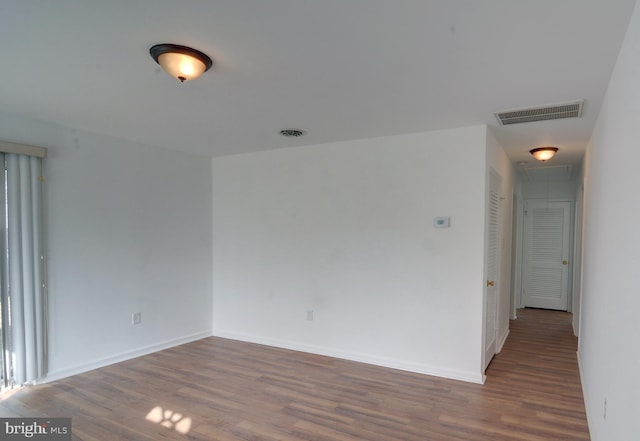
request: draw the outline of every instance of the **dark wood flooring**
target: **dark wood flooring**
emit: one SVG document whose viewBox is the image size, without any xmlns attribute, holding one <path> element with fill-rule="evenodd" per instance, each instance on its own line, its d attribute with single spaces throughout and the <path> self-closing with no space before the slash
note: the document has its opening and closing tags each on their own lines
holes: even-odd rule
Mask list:
<svg viewBox="0 0 640 441">
<path fill-rule="evenodd" d="M 416 374 L 326 357 L 217 338 L 209 338 L 51 383 L 23 389 L 0 400 L 0 416 L 72 416 L 74 440 L 233 440 L 384 441 L 391 440 L 414 441 L 549 441 L 589 439 L 576 358 L 576 340 L 570 328 L 571 314 L 528 309 L 519 311 L 519 319 L 511 323 L 511 332 L 502 352 L 495 357 L 487 372 L 487 383 L 479 385 Z"/>
</svg>

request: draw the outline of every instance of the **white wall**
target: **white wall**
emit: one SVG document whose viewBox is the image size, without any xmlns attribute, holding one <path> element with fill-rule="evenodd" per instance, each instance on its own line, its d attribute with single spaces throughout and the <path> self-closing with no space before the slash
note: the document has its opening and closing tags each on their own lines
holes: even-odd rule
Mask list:
<svg viewBox="0 0 640 441">
<path fill-rule="evenodd" d="M 557 180 L 548 182 L 544 181 L 531 181 L 526 177 L 522 177 L 522 184 L 523 198 L 526 200 L 534 199 L 551 200 L 574 201 L 576 196 L 577 180 L 565 180 L 561 181 Z"/>
<path fill-rule="evenodd" d="M 586 157 L 585 182 L 582 312 L 579 355 L 588 418 L 593 441 L 624 441 L 640 439 L 640 326 L 638 320 L 640 305 L 638 274 L 640 266 L 640 209 L 638 202 L 640 150 L 639 146 L 640 96 L 640 11 L 637 5 L 612 77 Z M 606 421 L 604 417 L 604 403 L 607 399 Z"/>
<path fill-rule="evenodd" d="M 497 333 L 497 353 L 500 351 L 508 335 L 511 306 L 512 245 L 513 209 L 515 178 L 515 172 L 512 164 L 503 149 L 490 130 L 487 130 L 487 163 L 489 168 L 494 170 L 501 178 L 501 198 L 499 227 L 500 231 L 500 254 L 499 275 L 497 288 L 498 292 Z"/>
<path fill-rule="evenodd" d="M 214 331 L 216 335 L 324 354 L 471 381 L 480 382 L 484 241 L 486 127 L 476 127 L 328 144 L 232 156 L 213 159 Z M 431 223 L 436 216 L 451 216 L 451 229 L 434 229 Z M 314 310 L 314 321 L 307 321 L 308 310 Z"/>
<path fill-rule="evenodd" d="M 211 269 L 211 170 L 208 159 L 183 154 L 6 115 L 0 115 L 0 139 L 10 141 L 47 147 L 49 156 L 46 161 L 46 192 L 48 208 L 48 258 L 50 310 L 50 380 L 211 334 L 212 324 Z M 143 324 L 131 326 L 131 313 L 142 312 Z"/>
</svg>

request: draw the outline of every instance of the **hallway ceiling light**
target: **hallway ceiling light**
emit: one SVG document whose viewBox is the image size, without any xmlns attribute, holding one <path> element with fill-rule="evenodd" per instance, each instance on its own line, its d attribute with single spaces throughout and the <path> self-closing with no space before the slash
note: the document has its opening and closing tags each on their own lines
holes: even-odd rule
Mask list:
<svg viewBox="0 0 640 441">
<path fill-rule="evenodd" d="M 159 44 L 150 48 L 150 54 L 155 61 L 170 75 L 176 78 L 182 82 L 198 78 L 203 73 L 210 69 L 213 63 L 210 57 L 200 51 L 184 46 L 172 44 Z"/>
<path fill-rule="evenodd" d="M 530 150 L 531 155 L 537 160 L 541 162 L 545 162 L 553 157 L 557 153 L 559 149 L 556 147 L 552 147 L 549 146 L 545 147 L 541 147 Z"/>
</svg>

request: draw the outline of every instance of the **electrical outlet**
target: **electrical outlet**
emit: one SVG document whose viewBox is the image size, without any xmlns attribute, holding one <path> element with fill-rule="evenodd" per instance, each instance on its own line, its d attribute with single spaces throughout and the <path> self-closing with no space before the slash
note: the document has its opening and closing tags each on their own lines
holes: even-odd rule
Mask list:
<svg viewBox="0 0 640 441">
<path fill-rule="evenodd" d="M 141 312 L 137 312 L 132 314 L 132 324 L 134 325 L 138 325 L 142 323 L 142 319 Z"/>
<path fill-rule="evenodd" d="M 314 311 L 312 310 L 308 310 L 307 313 L 307 320 L 309 321 L 313 321 L 314 319 Z"/>
</svg>

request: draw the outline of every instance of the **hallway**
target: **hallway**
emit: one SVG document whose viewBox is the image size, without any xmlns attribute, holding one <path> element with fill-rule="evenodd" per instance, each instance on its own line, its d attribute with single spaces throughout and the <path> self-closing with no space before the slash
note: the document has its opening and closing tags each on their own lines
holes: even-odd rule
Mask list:
<svg viewBox="0 0 640 441">
<path fill-rule="evenodd" d="M 589 436 L 576 353 L 577 349 L 577 339 L 573 334 L 571 324 L 572 314 L 566 312 L 524 308 L 517 311 L 517 320 L 510 321 L 510 333 L 501 353 L 494 358 L 487 371 L 487 380 L 485 384 L 487 402 L 501 403 L 510 410 L 503 409 L 500 421 L 506 426 L 523 433 L 519 439 L 541 439 L 537 436 L 550 440 L 588 440 Z"/>
</svg>

